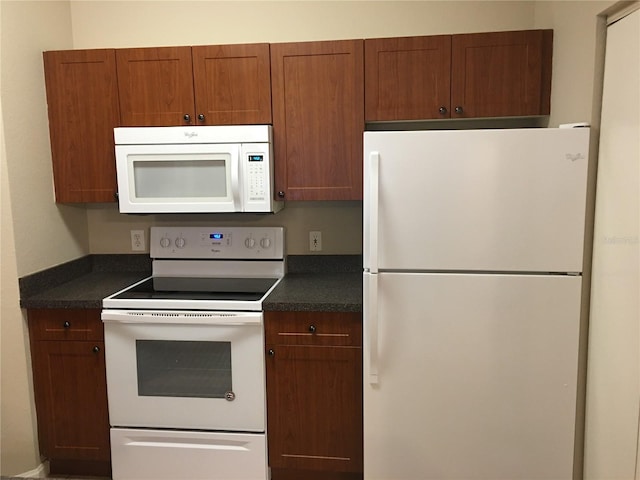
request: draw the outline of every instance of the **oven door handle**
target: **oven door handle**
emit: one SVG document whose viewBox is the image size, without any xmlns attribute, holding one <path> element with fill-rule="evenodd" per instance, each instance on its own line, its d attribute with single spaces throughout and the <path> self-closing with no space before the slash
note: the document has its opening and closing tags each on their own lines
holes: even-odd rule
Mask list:
<svg viewBox="0 0 640 480">
<path fill-rule="evenodd" d="M 209 312 L 157 310 L 153 311 L 109 310 L 103 310 L 101 313 L 101 318 L 104 323 L 141 324 L 178 324 L 183 325 L 187 324 L 202 325 L 225 326 L 250 325 L 261 325 L 263 317 L 261 312 Z"/>
</svg>

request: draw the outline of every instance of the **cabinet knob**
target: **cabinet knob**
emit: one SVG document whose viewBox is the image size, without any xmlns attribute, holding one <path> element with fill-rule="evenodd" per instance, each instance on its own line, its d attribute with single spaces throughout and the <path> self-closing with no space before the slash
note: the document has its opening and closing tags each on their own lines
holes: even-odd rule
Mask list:
<svg viewBox="0 0 640 480">
<path fill-rule="evenodd" d="M 314 325 L 310 325 L 309 328 L 309 332 L 314 333 L 316 332 L 316 327 Z"/>
<path fill-rule="evenodd" d="M 66 329 L 70 328 L 71 326 L 70 322 L 68 321 L 66 321 L 63 323 L 63 327 Z"/>
<path fill-rule="evenodd" d="M 284 198 L 285 196 L 285 192 L 283 191 L 278 191 L 278 193 L 277 194 L 279 198 Z"/>
<path fill-rule="evenodd" d="M 185 122 L 185 123 L 189 123 L 191 122 L 191 118 L 189 114 L 185 114 L 183 117 L 183 118 Z"/>
<path fill-rule="evenodd" d="M 271 356 L 275 356 L 275 351 L 273 349 L 269 349 L 268 351 L 268 355 Z"/>
<path fill-rule="evenodd" d="M 447 112 L 447 108 L 443 106 L 439 108 L 439 112 L 441 115 L 445 115 Z"/>
<path fill-rule="evenodd" d="M 455 106 L 455 113 L 458 114 L 462 114 L 463 112 L 463 108 L 461 106 L 457 106 L 456 108 Z"/>
<path fill-rule="evenodd" d="M 201 122 L 203 122 L 205 119 L 205 115 L 203 114 L 199 114 L 198 116 L 198 120 Z"/>
<path fill-rule="evenodd" d="M 100 351 L 100 347 L 98 346 L 94 346 L 92 350 L 95 353 L 99 353 Z"/>
</svg>

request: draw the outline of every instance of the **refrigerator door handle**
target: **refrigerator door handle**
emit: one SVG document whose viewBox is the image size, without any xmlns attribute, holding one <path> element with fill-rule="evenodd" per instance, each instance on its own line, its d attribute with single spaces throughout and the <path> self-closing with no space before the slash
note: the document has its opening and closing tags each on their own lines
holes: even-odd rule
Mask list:
<svg viewBox="0 0 640 480">
<path fill-rule="evenodd" d="M 379 234 L 378 227 L 379 201 L 379 167 L 380 157 L 379 152 L 375 151 L 370 153 L 368 160 L 369 162 L 369 200 L 368 204 L 369 208 L 369 271 L 372 273 L 378 273 L 378 238 Z"/>
<path fill-rule="evenodd" d="M 374 385 L 378 384 L 378 290 L 378 275 L 374 274 L 366 274 L 364 285 L 364 318 L 366 338 L 365 371 L 369 385 Z"/>
</svg>

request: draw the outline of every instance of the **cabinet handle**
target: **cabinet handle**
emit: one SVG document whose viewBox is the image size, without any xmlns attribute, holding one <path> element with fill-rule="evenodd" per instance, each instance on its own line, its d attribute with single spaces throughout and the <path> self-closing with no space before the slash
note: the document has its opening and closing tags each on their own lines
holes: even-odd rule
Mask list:
<svg viewBox="0 0 640 480">
<path fill-rule="evenodd" d="M 456 108 L 455 106 L 455 113 L 458 114 L 462 114 L 463 112 L 463 108 L 461 106 L 457 106 Z"/>
<path fill-rule="evenodd" d="M 277 194 L 279 198 L 284 198 L 285 196 L 285 192 L 283 191 L 278 191 L 278 193 Z"/>
<path fill-rule="evenodd" d="M 314 333 L 316 332 L 316 327 L 314 325 L 310 325 L 309 328 L 309 332 Z"/>
<path fill-rule="evenodd" d="M 99 353 L 100 351 L 100 347 L 98 346 L 94 346 L 92 350 L 95 353 Z"/>
<path fill-rule="evenodd" d="M 185 114 L 183 117 L 183 118 L 185 122 L 185 123 L 189 123 L 191 122 L 191 118 L 189 114 Z"/>
<path fill-rule="evenodd" d="M 205 115 L 203 114 L 199 114 L 198 116 L 198 120 L 201 122 L 203 122 L 205 119 Z"/>
<path fill-rule="evenodd" d="M 66 329 L 70 328 L 71 326 L 70 322 L 68 321 L 66 321 L 63 323 L 63 327 Z"/>
<path fill-rule="evenodd" d="M 275 351 L 273 349 L 269 349 L 268 351 L 268 355 L 271 356 L 275 356 Z"/>
<path fill-rule="evenodd" d="M 115 192 L 114 193 L 114 197 L 117 202 L 119 199 L 119 192 L 117 191 Z"/>
<path fill-rule="evenodd" d="M 445 115 L 447 112 L 447 108 L 443 106 L 439 108 L 439 112 L 441 115 Z"/>
</svg>

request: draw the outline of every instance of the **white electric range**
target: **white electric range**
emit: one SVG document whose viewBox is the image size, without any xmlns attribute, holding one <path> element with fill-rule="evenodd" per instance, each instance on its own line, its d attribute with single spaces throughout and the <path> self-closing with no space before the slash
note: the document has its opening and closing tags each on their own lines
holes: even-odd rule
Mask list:
<svg viewBox="0 0 640 480">
<path fill-rule="evenodd" d="M 282 227 L 151 227 L 152 276 L 104 299 L 102 315 L 105 332 L 105 351 L 111 439 L 113 480 L 148 479 L 266 480 L 268 476 L 266 441 L 266 415 L 263 318 L 262 303 L 285 274 L 284 233 Z"/>
</svg>

